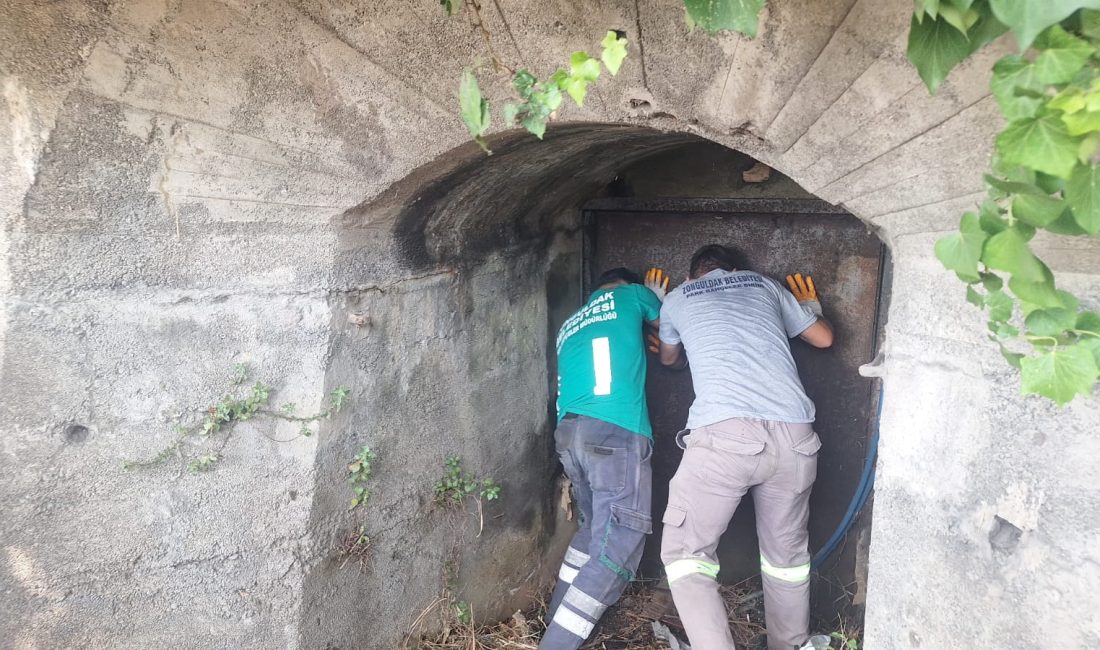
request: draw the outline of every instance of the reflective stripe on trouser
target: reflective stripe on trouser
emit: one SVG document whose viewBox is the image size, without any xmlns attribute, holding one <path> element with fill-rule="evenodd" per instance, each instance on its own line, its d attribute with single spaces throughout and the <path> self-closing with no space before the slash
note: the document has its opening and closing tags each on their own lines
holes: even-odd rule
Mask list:
<svg viewBox="0 0 1100 650">
<path fill-rule="evenodd" d="M 550 606 L 550 623 L 539 647 L 543 650 L 575 650 L 581 646 L 609 605 L 614 603 L 632 578 L 640 560 L 646 534 L 651 531 L 650 506 L 651 491 L 650 444 L 648 439 L 606 422 L 586 417 L 563 419 L 555 434 L 556 448 L 573 486 L 573 494 L 580 525 L 567 551 Z"/>
<path fill-rule="evenodd" d="M 663 517 L 662 559 L 669 577 L 671 591 L 692 646 L 706 650 L 733 650 L 726 609 L 708 565 L 717 566 L 717 544 L 742 498 L 750 489 L 755 503 L 757 530 L 760 544 L 769 650 L 789 650 L 802 644 L 808 636 L 809 608 L 808 498 L 816 472 L 816 453 L 820 443 L 809 424 L 795 424 L 746 419 L 732 419 L 692 431 L 682 462 L 670 484 L 669 505 Z"/>
<path fill-rule="evenodd" d="M 559 571 L 558 579 L 566 583 L 571 584 L 579 572 L 580 568 L 589 561 L 590 556 L 570 546 L 567 550 L 566 554 Z"/>
</svg>

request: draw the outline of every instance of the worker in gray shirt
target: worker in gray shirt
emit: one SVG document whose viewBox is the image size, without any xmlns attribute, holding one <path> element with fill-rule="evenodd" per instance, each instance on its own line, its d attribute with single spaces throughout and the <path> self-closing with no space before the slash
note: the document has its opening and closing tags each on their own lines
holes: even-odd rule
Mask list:
<svg viewBox="0 0 1100 650">
<path fill-rule="evenodd" d="M 692 258 L 689 280 L 665 296 L 660 316 L 659 347 L 661 364 L 677 368 L 689 363 L 696 398 L 690 409 L 686 429 L 677 439 L 686 452 L 670 485 L 669 502 L 663 518 L 662 556 L 674 601 L 692 646 L 701 650 L 734 650 L 734 645 L 716 580 L 719 569 L 716 547 L 742 497 L 750 491 L 755 504 L 769 650 L 790 650 L 801 646 L 809 636 L 809 600 L 808 503 L 821 443 L 812 426 L 815 406 L 805 393 L 790 351 L 789 339 L 797 336 L 818 349 L 832 346 L 833 328 L 823 319 L 812 277 L 788 276 L 791 293 L 774 280 L 751 271 L 737 270 L 735 254 L 721 245 L 702 247 Z"/>
</svg>

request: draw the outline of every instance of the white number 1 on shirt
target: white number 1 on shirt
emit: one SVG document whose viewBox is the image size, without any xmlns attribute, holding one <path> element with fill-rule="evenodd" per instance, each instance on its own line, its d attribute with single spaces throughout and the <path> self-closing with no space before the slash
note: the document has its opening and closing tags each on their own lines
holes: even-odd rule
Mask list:
<svg viewBox="0 0 1100 650">
<path fill-rule="evenodd" d="M 593 362 L 595 377 L 595 385 L 593 391 L 593 395 L 610 395 L 611 391 L 612 375 L 609 342 L 607 337 L 592 339 Z"/>
</svg>

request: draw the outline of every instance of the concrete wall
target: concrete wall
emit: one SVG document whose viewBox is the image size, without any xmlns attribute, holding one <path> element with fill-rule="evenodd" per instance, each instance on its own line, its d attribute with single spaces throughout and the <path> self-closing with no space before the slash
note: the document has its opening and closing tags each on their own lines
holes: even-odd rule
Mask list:
<svg viewBox="0 0 1100 650">
<path fill-rule="evenodd" d="M 686 32 L 678 2 L 609 2 L 578 8 L 505 0 L 485 16 L 501 56 L 546 74 L 573 49 L 593 48 L 607 28 L 625 29 L 635 45 L 619 77 L 601 82 L 584 109 L 563 108 L 561 130 L 542 144 L 523 136 L 493 137 L 497 155 L 484 164 L 455 115 L 459 69 L 481 53 L 479 35 L 433 3 L 226 0 L 32 3 L 0 1 L 0 387 L 1 634 L 15 647 L 389 647 L 438 592 L 440 521 L 420 510 L 441 455 L 454 448 L 481 474 L 498 473 L 511 497 L 463 569 L 518 588 L 538 582 L 509 559 L 542 557 L 551 526 L 546 493 L 529 493 L 545 471 L 545 333 L 560 306 L 546 305 L 546 281 L 574 208 L 632 161 L 684 140 L 648 128 L 708 138 L 766 161 L 806 189 L 871 222 L 894 249 L 895 276 L 887 334 L 886 401 L 868 606 L 869 648 L 1080 647 L 1097 640 L 1098 494 L 1097 403 L 1080 401 L 1064 411 L 1016 394 L 1017 380 L 982 338 L 983 325 L 954 281 L 930 256 L 931 241 L 976 199 L 996 120 L 985 78 L 1001 44 L 966 64 L 930 99 L 902 56 L 910 3 L 903 0 L 771 0 L 758 40 Z M 123 473 L 118 460 L 153 453 L 170 440 L 173 415 L 218 399 L 234 361 L 248 361 L 279 387 L 278 399 L 313 406 L 334 386 L 351 385 L 354 407 L 309 439 L 284 445 L 267 441 L 256 428 L 239 428 L 213 474 Z M 343 509 L 341 464 L 361 440 L 381 450 L 378 493 L 367 521 L 381 529 L 377 571 L 361 577 L 331 557 L 332 537 L 358 521 Z M 1050 242 L 1053 264 L 1096 302 L 1097 245 Z M 509 599 L 470 589 L 478 610 L 503 611 Z M 348 311 L 363 309 L 373 317 L 365 336 L 348 328 Z M 482 84 L 490 98 L 508 95 L 506 79 Z M 64 435 L 70 422 L 89 427 L 88 435 Z"/>
</svg>

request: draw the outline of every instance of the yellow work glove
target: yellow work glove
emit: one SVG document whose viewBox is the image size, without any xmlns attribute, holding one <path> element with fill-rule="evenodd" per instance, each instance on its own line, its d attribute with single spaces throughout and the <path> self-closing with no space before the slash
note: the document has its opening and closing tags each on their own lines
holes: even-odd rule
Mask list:
<svg viewBox="0 0 1100 650">
<path fill-rule="evenodd" d="M 663 270 L 652 266 L 645 274 L 644 286 L 652 291 L 660 301 L 663 301 L 667 293 L 670 278 Z"/>
<path fill-rule="evenodd" d="M 803 276 L 800 272 L 796 274 L 786 276 L 786 280 L 790 290 L 800 305 L 809 308 L 817 317 L 822 317 L 823 313 L 814 282 L 810 275 Z"/>
</svg>

